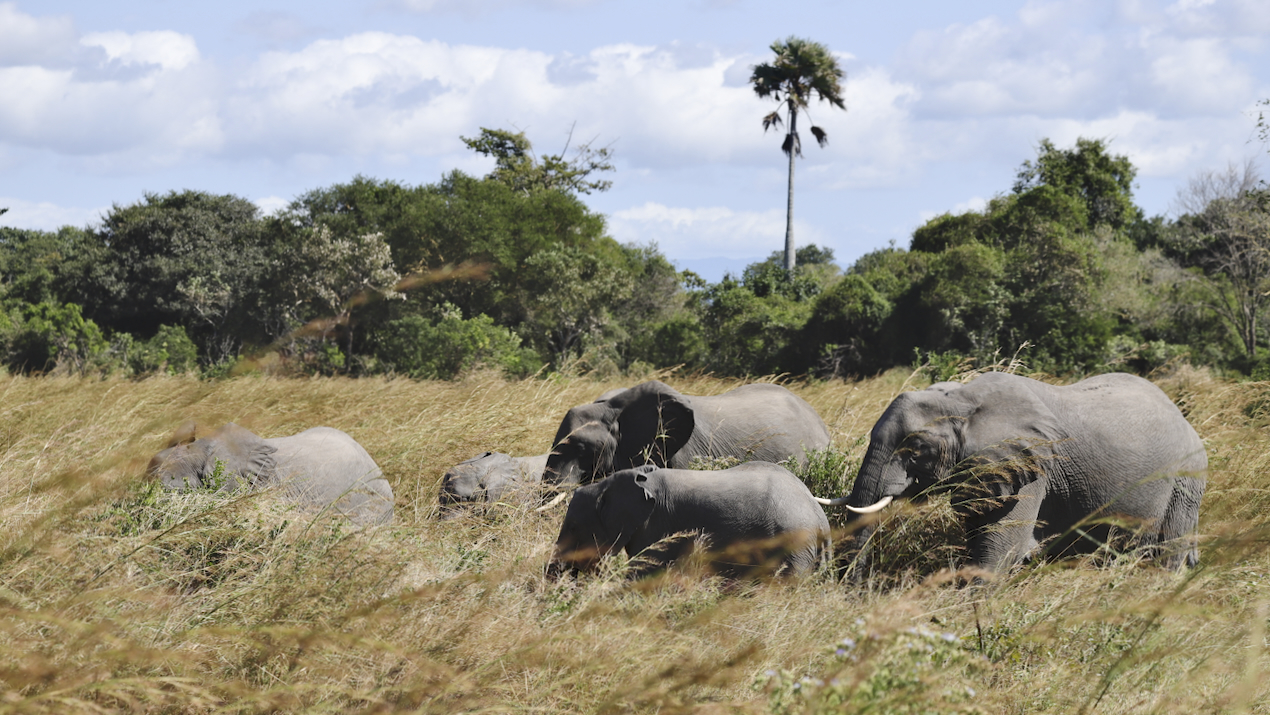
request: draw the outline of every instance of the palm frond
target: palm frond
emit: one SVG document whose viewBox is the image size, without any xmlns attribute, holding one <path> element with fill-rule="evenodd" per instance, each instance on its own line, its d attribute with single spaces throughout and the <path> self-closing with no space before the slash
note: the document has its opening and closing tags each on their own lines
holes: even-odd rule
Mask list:
<svg viewBox="0 0 1270 715">
<path fill-rule="evenodd" d="M 792 151 L 796 157 L 802 157 L 800 136 L 797 132 L 790 132 L 786 137 L 782 144 L 782 151 L 788 156 Z"/>
<path fill-rule="evenodd" d="M 759 98 L 773 98 L 781 105 L 787 105 L 791 114 L 789 126 L 791 130 L 796 128 L 795 116 L 799 110 L 807 110 L 813 97 L 845 110 L 842 85 L 846 73 L 838 66 L 838 59 L 822 44 L 801 38 L 791 36 L 771 43 L 774 60 L 752 67 L 751 83 Z M 801 156 L 801 141 L 796 131 L 790 131 L 783 140 L 782 151 L 791 156 Z M 779 126 L 783 123 L 778 110 L 762 118 L 765 131 Z M 812 134 L 822 148 L 827 145 L 827 133 L 818 126 L 812 126 Z"/>
</svg>

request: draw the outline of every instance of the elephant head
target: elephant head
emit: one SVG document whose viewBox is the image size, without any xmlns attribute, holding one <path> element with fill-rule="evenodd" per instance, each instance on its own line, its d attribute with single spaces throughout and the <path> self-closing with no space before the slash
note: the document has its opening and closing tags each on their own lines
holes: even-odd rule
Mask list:
<svg viewBox="0 0 1270 715">
<path fill-rule="evenodd" d="M 164 487 L 178 491 L 203 488 L 236 489 L 245 482 L 254 484 L 273 475 L 275 449 L 255 434 L 230 422 L 204 437 L 196 439 L 196 426 L 190 421 L 177 430 L 169 441 L 168 448 L 155 455 L 149 464 L 148 473 L 159 478 Z"/>
<path fill-rule="evenodd" d="M 925 390 L 902 393 L 890 404 L 871 431 L 870 442 L 850 495 L 833 500 L 817 499 L 824 505 L 843 506 L 858 514 L 876 513 L 898 498 L 921 499 L 938 491 L 955 490 L 954 505 L 962 511 L 978 509 L 982 499 L 1000 499 L 1038 477 L 1059 433 L 1050 411 L 1029 391 L 991 385 L 982 376 L 976 390 L 969 390 L 955 383 L 938 383 Z"/>
<path fill-rule="evenodd" d="M 595 569 L 601 558 L 625 548 L 647 523 L 657 502 L 656 486 L 648 476 L 657 467 L 647 466 L 622 472 L 612 477 L 576 490 L 567 510 L 547 572 L 548 578 L 556 578 L 566 573 L 574 574 Z"/>
<path fill-rule="evenodd" d="M 509 455 L 493 452 L 485 452 L 481 455 L 462 461 L 444 473 L 440 494 L 442 506 L 484 500 L 496 501 L 508 477 L 508 470 L 518 469 L 516 464 Z"/>
<path fill-rule="evenodd" d="M 664 466 L 687 443 L 695 428 L 693 409 L 688 400 L 674 389 L 658 381 L 650 381 L 617 393 L 605 400 L 575 407 L 569 410 L 558 429 L 543 477 L 549 483 L 570 485 L 591 483 L 618 470 L 649 464 Z"/>
</svg>

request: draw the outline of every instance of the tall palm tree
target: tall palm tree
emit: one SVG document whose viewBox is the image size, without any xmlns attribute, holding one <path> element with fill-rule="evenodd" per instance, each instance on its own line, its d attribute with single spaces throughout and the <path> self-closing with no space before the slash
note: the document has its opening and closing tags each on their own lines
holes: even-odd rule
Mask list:
<svg viewBox="0 0 1270 715">
<path fill-rule="evenodd" d="M 774 62 L 755 65 L 750 80 L 759 98 L 773 97 L 778 103 L 778 108 L 763 118 L 764 131 L 782 125 L 781 109 L 787 110 L 787 132 L 781 147 L 789 160 L 786 234 L 785 239 L 785 269 L 791 276 L 795 265 L 795 253 L 793 231 L 794 177 L 795 158 L 801 156 L 801 143 L 797 128 L 797 120 L 800 111 L 807 113 L 812 94 L 845 111 L 840 80 L 846 76 L 836 59 L 823 44 L 791 36 L 783 41 L 777 40 L 769 47 L 776 55 Z M 827 145 L 827 134 L 821 127 L 811 126 L 811 132 L 821 147 Z"/>
</svg>

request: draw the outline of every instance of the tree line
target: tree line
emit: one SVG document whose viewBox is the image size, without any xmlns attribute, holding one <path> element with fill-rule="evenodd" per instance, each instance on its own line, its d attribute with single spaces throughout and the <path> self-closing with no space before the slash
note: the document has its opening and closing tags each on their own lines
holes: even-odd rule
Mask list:
<svg viewBox="0 0 1270 715">
<path fill-rule="evenodd" d="M 823 377 L 866 376 L 899 364 L 926 363 L 938 374 L 1020 351 L 1034 368 L 1060 374 L 1116 369 L 1144 372 L 1179 359 L 1269 377 L 1266 305 L 1270 297 L 1270 196 L 1251 164 L 1198 176 L 1179 195 L 1178 218 L 1146 217 L 1133 200 L 1134 165 L 1098 140 L 1081 139 L 1067 149 L 1042 140 L 1035 157 L 1021 163 L 1015 182 L 980 210 L 937 216 L 914 231 L 910 246 L 875 250 L 843 269 L 828 248 L 802 246 L 790 273 L 782 250 L 714 284 L 676 267 L 653 245 L 624 245 L 607 236 L 605 217 L 588 208 L 581 196 L 608 188 L 609 151 L 584 144 L 572 153 L 538 157 L 523 133 L 484 129 L 468 146 L 495 159 L 496 169 L 482 178 L 454 170 L 436 183 L 417 185 L 364 177 L 307 192 L 270 216 L 242 197 L 183 189 L 112 207 L 98 226 L 44 231 L 0 227 L 0 357 L 12 372 L 197 372 L 213 376 L 262 365 L 291 374 L 391 374 L 447 379 L 482 366 L 521 376 L 547 371 L 643 372 L 677 365 L 724 375 L 801 374 Z"/>
</svg>

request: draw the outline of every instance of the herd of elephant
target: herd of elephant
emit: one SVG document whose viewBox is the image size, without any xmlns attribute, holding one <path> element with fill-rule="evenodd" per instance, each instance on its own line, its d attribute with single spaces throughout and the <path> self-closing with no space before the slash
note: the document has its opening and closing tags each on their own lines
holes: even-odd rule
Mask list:
<svg viewBox="0 0 1270 715">
<path fill-rule="evenodd" d="M 831 436 L 822 418 L 803 400 L 778 384 L 749 384 L 717 396 L 689 396 L 655 380 L 612 392 L 566 412 L 548 453 L 523 458 L 490 451 L 456 465 L 445 474 L 439 495 L 443 516 L 482 502 L 554 500 L 538 508 L 544 512 L 571 495 L 547 573 L 553 577 L 595 568 L 603 557 L 623 550 L 633 558 L 632 575 L 658 570 L 699 547 L 713 570 L 729 577 L 812 572 L 830 550 L 830 527 L 823 507 L 845 506 L 850 521 L 882 510 L 895 499 L 919 500 L 946 492 L 965 529 L 970 565 L 999 572 L 1033 559 L 1094 551 L 1121 536 L 1169 569 L 1196 565 L 1199 506 L 1206 483 L 1207 458 L 1202 441 L 1175 405 L 1153 383 L 1129 374 L 1105 374 L 1062 387 L 996 371 L 963 383 L 946 382 L 896 396 L 872 428 L 868 447 L 849 495 L 819 499 L 781 463 L 806 463 L 808 451 L 828 449 Z M 288 499 L 308 507 L 333 510 L 362 525 L 389 523 L 393 515 L 393 491 L 371 456 L 349 434 L 321 426 L 287 437 L 266 440 L 232 423 L 200 438 L 191 424 L 178 430 L 167 449 L 154 456 L 149 470 L 168 489 L 275 487 Z M 875 526 L 867 518 L 850 537 L 864 543 Z M 692 469 L 725 460 L 741 464 L 720 470 Z"/>
</svg>

